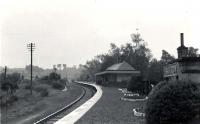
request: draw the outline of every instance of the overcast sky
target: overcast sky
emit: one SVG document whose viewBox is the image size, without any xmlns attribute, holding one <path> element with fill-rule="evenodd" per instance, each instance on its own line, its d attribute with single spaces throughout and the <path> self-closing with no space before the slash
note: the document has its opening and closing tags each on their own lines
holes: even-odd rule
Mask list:
<svg viewBox="0 0 200 124">
<path fill-rule="evenodd" d="M 139 28 L 139 33 L 141 33 L 143 39 L 148 43 L 148 47 L 152 50 L 154 57 L 160 59 L 162 49 L 164 49 L 175 56 L 177 56 L 176 49 L 180 44 L 180 33 L 185 33 L 185 46 L 193 46 L 200 49 L 200 19 L 199 15 L 200 9 L 198 1 L 186 0 L 106 0 L 0 0 L 0 36 L 1 48 L 0 52 L 1 60 L 1 66 L 18 67 L 23 67 L 30 63 L 30 53 L 26 47 L 28 43 L 33 42 L 36 44 L 36 49 L 34 52 L 34 64 L 46 68 L 51 68 L 53 64 L 67 64 L 67 66 L 71 66 L 80 64 L 84 64 L 87 60 L 92 59 L 95 55 L 107 52 L 111 42 L 115 43 L 119 46 L 131 41 L 130 34 L 132 33 L 136 33 L 136 28 Z"/>
</svg>

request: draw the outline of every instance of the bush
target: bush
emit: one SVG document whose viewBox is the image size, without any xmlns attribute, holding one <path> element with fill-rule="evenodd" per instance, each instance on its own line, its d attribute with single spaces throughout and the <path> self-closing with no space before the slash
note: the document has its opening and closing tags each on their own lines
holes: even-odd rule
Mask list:
<svg viewBox="0 0 200 124">
<path fill-rule="evenodd" d="M 145 114 L 146 122 L 148 124 L 175 124 L 186 123 L 194 118 L 198 114 L 194 105 L 200 102 L 200 92 L 198 87 L 195 83 L 191 82 L 171 82 L 167 83 L 165 82 L 161 82 L 155 87 L 154 88 L 149 95 L 149 98 L 146 104 Z"/>
<path fill-rule="evenodd" d="M 40 96 L 42 97 L 46 97 L 50 94 L 49 93 L 47 89 L 43 89 L 40 93 Z"/>
<path fill-rule="evenodd" d="M 1 83 L 1 89 L 8 92 L 10 89 L 10 94 L 13 94 L 16 90 L 17 88 L 18 90 L 18 84 L 20 80 L 20 73 L 13 73 L 11 74 L 7 74 L 7 75 L 6 79 L 2 77 L 2 73 L 0 76 L 1 81 L 0 85 Z"/>
<path fill-rule="evenodd" d="M 43 86 L 39 86 L 34 88 L 35 91 L 40 93 L 40 96 L 45 97 L 49 95 L 48 89 Z"/>
<path fill-rule="evenodd" d="M 18 100 L 18 97 L 16 96 L 11 96 L 6 99 L 2 99 L 1 103 L 1 107 L 3 107 L 8 106 L 12 104 Z"/>
<path fill-rule="evenodd" d="M 52 80 L 57 81 L 61 79 L 61 76 L 55 72 L 53 72 L 49 74 L 49 79 Z"/>
<path fill-rule="evenodd" d="M 145 87 L 144 82 L 143 82 L 141 77 L 132 77 L 130 81 L 128 82 L 127 86 L 127 90 L 130 91 L 138 93 L 143 94 L 144 92 Z"/>
<path fill-rule="evenodd" d="M 58 81 L 54 81 L 52 84 L 52 87 L 55 89 L 59 89 L 60 90 L 64 89 L 65 85 L 62 83 Z"/>
</svg>

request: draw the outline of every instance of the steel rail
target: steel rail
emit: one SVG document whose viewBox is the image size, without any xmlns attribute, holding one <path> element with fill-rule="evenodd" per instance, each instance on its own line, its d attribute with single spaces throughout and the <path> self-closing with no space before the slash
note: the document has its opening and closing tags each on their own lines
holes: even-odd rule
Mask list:
<svg viewBox="0 0 200 124">
<path fill-rule="evenodd" d="M 34 123 L 35 124 L 43 124 L 44 123 L 55 116 L 68 109 L 83 98 L 86 93 L 86 91 L 82 86 L 82 92 L 80 96 L 72 102 L 66 106 L 49 115 L 45 117 Z"/>
</svg>

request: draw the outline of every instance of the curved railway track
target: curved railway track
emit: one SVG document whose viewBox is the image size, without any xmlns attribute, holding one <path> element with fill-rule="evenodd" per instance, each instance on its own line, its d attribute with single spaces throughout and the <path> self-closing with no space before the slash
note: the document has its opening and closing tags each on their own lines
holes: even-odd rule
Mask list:
<svg viewBox="0 0 200 124">
<path fill-rule="evenodd" d="M 76 84 L 81 87 L 82 91 L 81 95 L 75 100 L 69 104 L 57 111 L 45 117 L 34 123 L 35 124 L 52 124 L 54 123 L 68 114 L 72 111 L 74 110 L 84 103 L 94 95 L 96 91 L 95 90 L 92 86 L 83 84 Z"/>
</svg>

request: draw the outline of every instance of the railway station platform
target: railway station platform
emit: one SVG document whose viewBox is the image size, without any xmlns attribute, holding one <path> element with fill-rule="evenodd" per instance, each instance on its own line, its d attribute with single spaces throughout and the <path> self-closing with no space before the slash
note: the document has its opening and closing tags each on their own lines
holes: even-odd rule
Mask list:
<svg viewBox="0 0 200 124">
<path fill-rule="evenodd" d="M 138 108 L 143 107 L 145 103 L 144 101 L 132 102 L 128 101 L 124 101 L 120 99 L 123 95 L 123 93 L 116 88 L 112 87 L 103 87 L 95 85 L 98 87 L 99 93 L 94 96 L 96 100 L 93 100 L 92 98 L 71 113 L 66 116 L 60 120 L 55 123 L 58 124 L 102 124 L 106 123 L 113 124 L 125 124 L 123 123 L 130 124 L 145 124 L 144 119 L 143 117 L 138 117 L 134 116 L 133 109 L 134 108 Z"/>
</svg>

